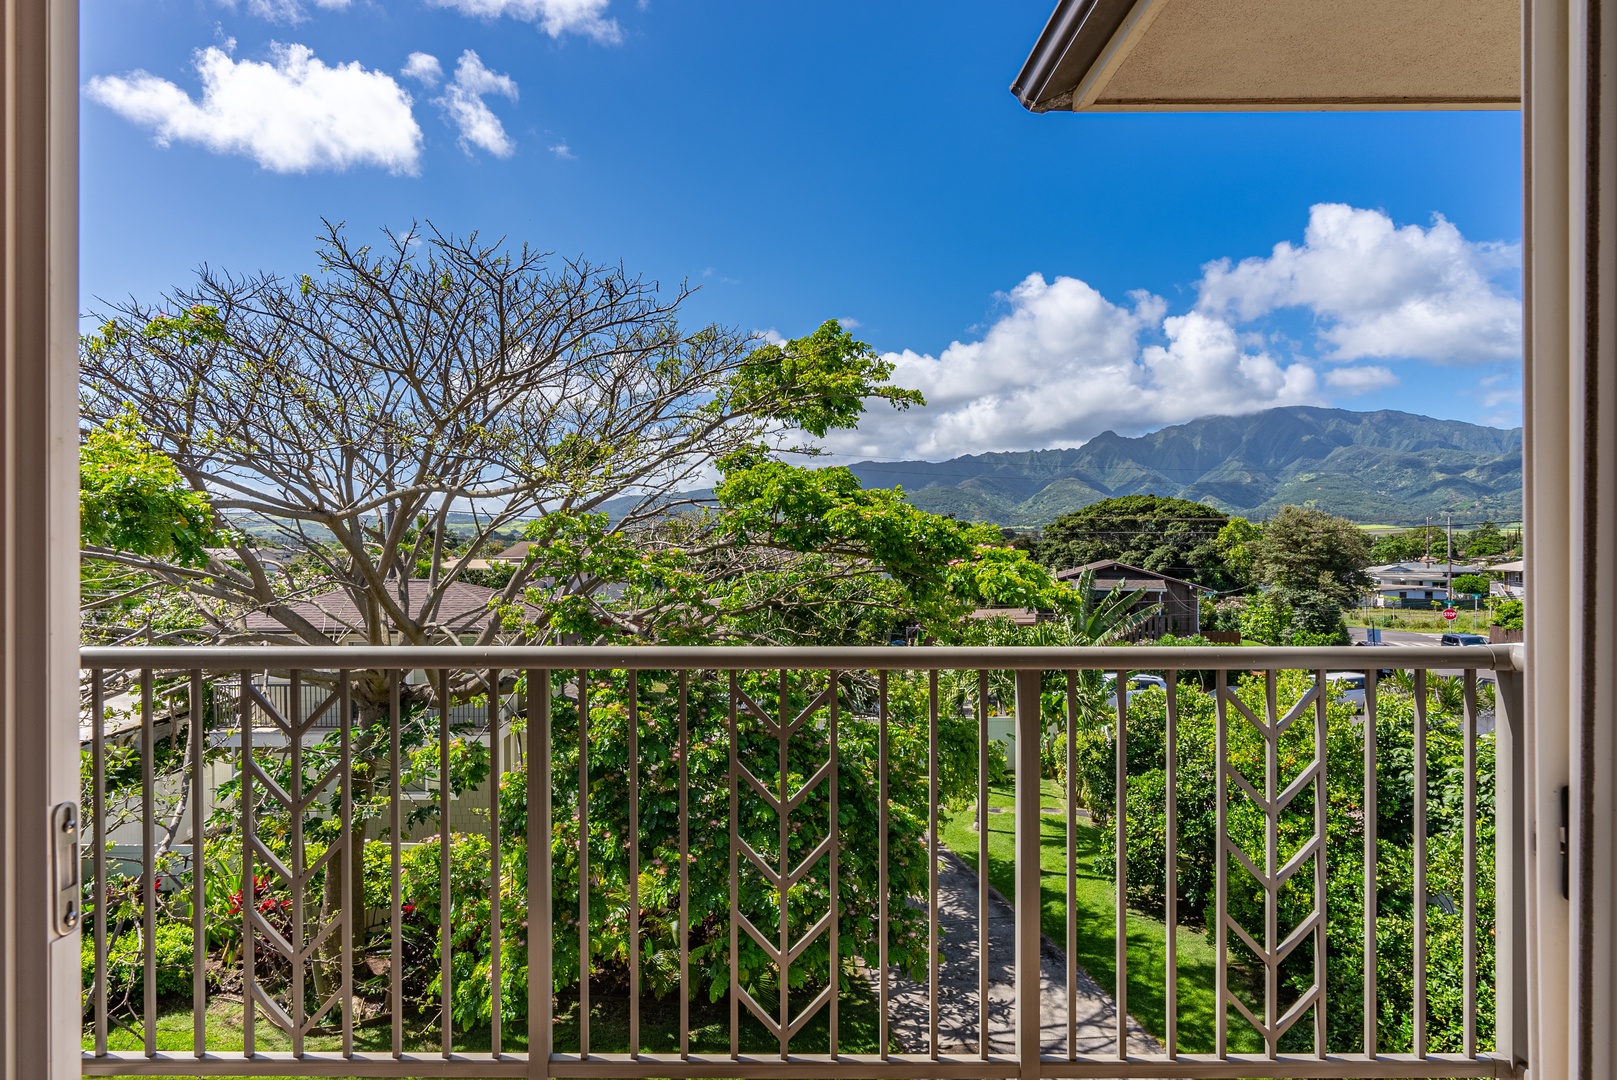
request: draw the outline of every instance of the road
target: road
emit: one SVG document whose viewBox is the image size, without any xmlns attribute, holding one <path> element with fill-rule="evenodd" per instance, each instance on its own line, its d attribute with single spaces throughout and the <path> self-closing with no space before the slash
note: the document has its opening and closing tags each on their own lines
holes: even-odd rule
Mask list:
<svg viewBox="0 0 1617 1080">
<path fill-rule="evenodd" d="M 1393 647 L 1424 648 L 1442 648 L 1440 643 L 1441 633 L 1433 633 L 1387 629 L 1381 629 L 1382 645 Z M 1363 642 L 1366 636 L 1366 629 L 1358 627 L 1350 627 L 1350 636 L 1355 644 Z M 1463 670 L 1457 669 L 1433 669 L 1434 673 L 1446 676 L 1460 676 Z M 1494 678 L 1492 671 L 1479 671 L 1478 676 L 1480 680 L 1490 681 Z"/>
</svg>

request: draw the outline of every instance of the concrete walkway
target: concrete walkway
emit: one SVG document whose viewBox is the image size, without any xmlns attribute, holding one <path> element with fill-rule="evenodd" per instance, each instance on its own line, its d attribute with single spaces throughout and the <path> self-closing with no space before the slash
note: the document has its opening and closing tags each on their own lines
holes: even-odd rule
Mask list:
<svg viewBox="0 0 1617 1080">
<path fill-rule="evenodd" d="M 957 856 L 943 848 L 939 879 L 939 917 L 941 942 L 939 1039 L 941 1053 L 979 1053 L 978 887 L 976 874 Z M 1014 911 L 1011 904 L 991 888 L 989 910 L 989 1036 L 991 1053 L 1014 1054 Z M 927 985 L 910 980 L 894 969 L 889 976 L 890 1026 L 905 1053 L 925 1053 L 930 1051 L 930 1017 Z M 1041 1040 L 1044 1054 L 1067 1054 L 1066 962 L 1064 953 L 1046 936 L 1041 948 Z M 1112 1053 L 1116 1047 L 1116 1013 L 1114 1001 L 1080 967 L 1076 986 L 1078 1053 Z M 1129 1049 L 1132 1054 L 1160 1052 L 1160 1045 L 1129 1017 Z M 868 971 L 874 985 L 877 973 Z"/>
</svg>

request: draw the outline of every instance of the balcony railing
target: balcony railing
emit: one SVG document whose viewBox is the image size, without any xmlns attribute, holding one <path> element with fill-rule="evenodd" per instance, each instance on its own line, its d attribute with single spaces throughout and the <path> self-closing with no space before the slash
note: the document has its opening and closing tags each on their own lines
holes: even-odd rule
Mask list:
<svg viewBox="0 0 1617 1080">
<path fill-rule="evenodd" d="M 1520 646 L 1441 648 L 86 648 L 85 1074 L 622 1077 L 1411 1077 L 1516 1075 L 1525 1063 Z M 1080 1039 L 1077 1000 L 1094 989 L 1080 968 L 1079 880 L 1110 876 L 1115 1006 L 1101 1051 Z M 951 820 L 975 830 L 979 908 L 974 959 L 946 955 L 940 908 L 941 832 Z M 1014 946 L 997 956 L 988 936 L 993 795 L 1007 765 L 1014 771 Z M 1040 990 L 1043 904 L 1066 896 L 1066 973 Z M 1161 951 L 1160 1008 L 1131 1001 L 1131 947 Z M 103 686 L 134 685 L 140 727 L 109 738 Z M 994 1039 L 989 978 L 1014 972 L 1010 1038 Z M 1012 710 L 1015 735 L 1009 761 L 989 739 L 989 716 Z M 1065 828 L 1062 870 L 1040 869 L 1041 831 Z M 1084 815 L 1103 825 L 1100 857 L 1079 853 Z M 1160 938 L 1145 942 L 1129 908 L 1160 914 Z M 1211 955 L 1211 971 L 1177 954 L 1193 938 Z M 1160 673 L 1168 689 L 1140 690 L 1132 672 Z M 954 987 L 960 963 L 976 965 L 974 992 Z M 268 671 L 286 684 L 273 699 L 253 679 Z M 900 1045 L 896 1028 L 924 1031 L 919 1045 Z"/>
</svg>

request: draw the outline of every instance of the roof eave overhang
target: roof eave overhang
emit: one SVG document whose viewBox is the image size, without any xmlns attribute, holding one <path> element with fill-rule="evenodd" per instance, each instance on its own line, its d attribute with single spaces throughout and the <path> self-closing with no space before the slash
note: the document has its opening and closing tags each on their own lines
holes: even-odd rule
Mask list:
<svg viewBox="0 0 1617 1080">
<path fill-rule="evenodd" d="M 1323 7 L 1259 0 L 1229 6 L 1192 0 L 1059 0 L 1011 88 L 1029 111 L 1162 112 L 1511 110 L 1520 108 L 1520 19 L 1515 0 L 1442 0 L 1423 9 L 1388 0 L 1336 0 Z M 1434 63 L 1423 65 L 1416 60 L 1429 53 Z"/>
</svg>

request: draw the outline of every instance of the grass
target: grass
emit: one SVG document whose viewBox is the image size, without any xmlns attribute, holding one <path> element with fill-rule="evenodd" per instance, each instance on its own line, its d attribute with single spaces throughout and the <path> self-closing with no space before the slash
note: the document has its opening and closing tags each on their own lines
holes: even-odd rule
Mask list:
<svg viewBox="0 0 1617 1080">
<path fill-rule="evenodd" d="M 1429 611 L 1390 609 L 1357 609 L 1346 612 L 1346 620 L 1350 626 L 1359 627 L 1372 626 L 1388 629 L 1434 633 L 1449 632 L 1478 633 L 1486 635 L 1493 618 L 1492 612 L 1486 609 L 1475 611 L 1461 609 L 1452 624 L 1442 618 L 1440 611 Z"/>
<path fill-rule="evenodd" d="M 1077 961 L 1106 992 L 1116 994 L 1115 885 L 1095 867 L 1101 851 L 1101 831 L 1080 821 L 1077 832 L 1076 906 L 1077 910 Z M 1213 1052 L 1215 1032 L 1215 942 L 1210 934 L 1180 925 L 1177 935 L 1179 1049 L 1188 1052 Z M 1163 1036 L 1166 1005 L 1166 927 L 1163 921 L 1131 910 L 1127 916 L 1127 1004 L 1129 1013 L 1159 1041 Z M 1041 815 L 1041 922 L 1045 934 L 1064 950 L 1067 941 L 1065 816 Z M 1010 814 L 989 814 L 988 872 L 991 884 L 1007 898 L 1014 897 L 1014 817 Z M 979 837 L 972 827 L 976 812 L 970 808 L 949 818 L 942 828 L 942 841 L 976 870 Z M 1262 1044 L 1245 1024 L 1230 1024 L 1230 1050 L 1261 1052 Z M 1014 790 L 1009 784 L 991 787 L 989 807 L 1012 807 Z M 1060 783 L 1044 780 L 1041 801 L 1044 806 L 1065 806 Z"/>
<path fill-rule="evenodd" d="M 856 975 L 841 994 L 839 1008 L 839 1048 L 846 1053 L 875 1053 L 878 1045 L 878 1012 L 867 982 Z M 590 1012 L 591 1050 L 605 1053 L 628 1051 L 628 998 L 609 995 L 592 1000 Z M 641 1049 L 649 1053 L 679 1051 L 679 1014 L 678 998 L 641 1000 Z M 727 1000 L 712 1002 L 701 999 L 690 1002 L 691 1051 L 706 1053 L 729 1053 L 729 1008 Z M 241 1005 L 236 1001 L 212 1000 L 207 1010 L 206 1037 L 210 1053 L 240 1052 L 244 1046 Z M 162 1011 L 157 1020 L 157 1044 L 160 1051 L 187 1053 L 192 1049 L 193 1014 L 188 1004 Z M 575 994 L 558 1001 L 554 1043 L 557 1053 L 578 1051 L 578 1002 Z M 405 1052 L 436 1053 L 441 1049 L 441 1033 L 433 1017 L 407 1019 L 404 1034 Z M 793 1037 L 792 1048 L 799 1053 L 825 1052 L 829 1047 L 828 1016 L 824 1008 Z M 743 1007 L 740 1037 L 742 1053 L 766 1053 L 778 1050 L 778 1043 Z M 355 1029 L 355 1051 L 388 1053 L 391 1049 L 391 1027 L 386 1024 Z M 262 1052 L 290 1052 L 291 1039 L 260 1016 L 255 1028 L 255 1048 Z M 138 1019 L 130 1021 L 133 1031 L 113 1024 L 108 1031 L 109 1050 L 140 1053 L 144 1046 Z M 458 1052 L 487 1053 L 491 1047 L 488 1030 L 456 1031 L 453 1045 Z M 527 1048 L 526 1028 L 520 1023 L 507 1023 L 504 1030 L 503 1050 L 524 1053 Z M 337 1034 L 313 1034 L 304 1041 L 307 1052 L 333 1053 L 341 1050 L 341 1039 Z M 799 1002 L 811 1001 L 815 991 L 797 990 L 792 997 Z M 83 1049 L 93 1049 L 93 1038 L 86 1033 Z"/>
</svg>

